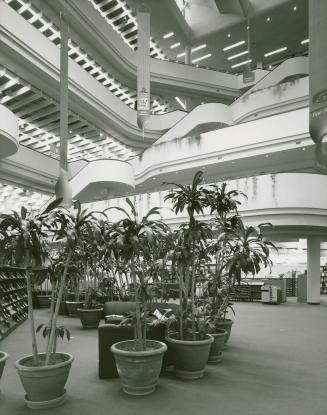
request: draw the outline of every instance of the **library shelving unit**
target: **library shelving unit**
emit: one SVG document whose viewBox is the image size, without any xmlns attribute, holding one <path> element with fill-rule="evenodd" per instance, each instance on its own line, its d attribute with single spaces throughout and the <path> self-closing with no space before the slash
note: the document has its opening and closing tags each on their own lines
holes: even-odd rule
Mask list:
<svg viewBox="0 0 327 415">
<path fill-rule="evenodd" d="M 24 269 L 16 267 L 4 266 L 0 266 L 0 340 L 1 340 L 21 323 L 26 320 L 28 311 L 27 302 L 27 295 L 25 273 Z"/>
<path fill-rule="evenodd" d="M 327 294 L 327 265 L 323 266 L 321 266 L 321 270 L 320 275 L 321 276 L 320 283 L 320 294 Z"/>
</svg>

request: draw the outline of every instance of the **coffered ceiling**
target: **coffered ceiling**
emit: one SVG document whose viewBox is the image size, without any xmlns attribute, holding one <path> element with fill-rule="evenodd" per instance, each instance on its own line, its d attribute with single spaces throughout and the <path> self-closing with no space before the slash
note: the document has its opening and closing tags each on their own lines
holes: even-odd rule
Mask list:
<svg viewBox="0 0 327 415">
<path fill-rule="evenodd" d="M 267 67 L 278 63 L 291 56 L 307 54 L 308 43 L 300 43 L 308 38 L 308 0 L 163 0 L 125 0 L 129 7 L 135 14 L 141 3 L 145 3 L 151 11 L 151 33 L 165 55 L 171 59 L 184 61 L 183 53 L 186 45 L 196 50 L 192 54 L 193 63 L 216 69 L 237 72 L 241 72 L 244 66 L 232 67 L 250 58 L 254 67 L 258 64 Z M 250 57 L 247 52 L 236 57 L 232 56 L 248 50 L 248 33 L 250 40 Z M 240 46 L 224 51 L 225 47 L 244 41 Z M 268 56 L 263 55 L 285 47 L 285 51 Z M 249 10 L 249 25 L 247 18 L 247 10 Z M 90 0 L 96 2 L 99 0 Z"/>
<path fill-rule="evenodd" d="M 106 22 L 120 34 L 125 43 L 135 50 L 137 43 L 137 8 L 144 2 L 151 10 L 151 46 L 150 57 L 158 59 L 184 62 L 183 54 L 187 45 L 193 49 L 192 56 L 193 65 L 212 68 L 219 71 L 237 73 L 242 72 L 245 66 L 241 63 L 251 58 L 253 67 L 262 66 L 268 68 L 293 55 L 308 54 L 308 0 L 110 0 L 88 0 L 91 5 L 105 18 Z M 58 158 L 59 128 L 59 101 L 16 74 L 14 69 L 0 66 L 0 104 L 4 105 L 14 112 L 19 119 L 20 133 L 20 144 L 54 158 Z M 93 160 L 104 156 L 126 160 L 136 155 L 136 151 L 113 136 L 109 136 L 100 126 L 75 111 L 69 111 L 69 142 L 68 151 L 69 161 L 75 161 L 80 159 Z M 131 108 L 135 106 L 136 92 L 134 86 L 124 84 L 117 73 L 113 73 L 96 60 L 92 53 L 92 48 L 85 49 L 71 37 L 69 44 L 69 56 L 73 60 L 126 105 Z M 1 0 L 6 3 L 54 44 L 59 47 L 60 43 L 60 32 L 56 21 L 53 21 L 47 7 L 53 5 L 53 0 Z M 0 201 L 8 208 L 12 205 L 19 206 L 20 197 L 25 204 L 29 199 L 41 204 L 46 200 L 10 183 L 1 183 L 0 188 Z M 153 95 L 152 100 L 152 114 L 160 114 L 171 111 L 176 104 L 169 96 Z M 250 17 L 249 24 L 245 13 L 250 4 Z M 269 56 L 269 53 L 283 48 L 285 49 Z M 248 51 L 248 39 L 250 39 L 250 55 Z"/>
</svg>

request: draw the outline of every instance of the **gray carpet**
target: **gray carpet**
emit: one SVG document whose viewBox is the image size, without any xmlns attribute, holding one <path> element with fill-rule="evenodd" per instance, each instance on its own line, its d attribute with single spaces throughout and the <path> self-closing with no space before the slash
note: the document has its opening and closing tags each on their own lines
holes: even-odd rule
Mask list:
<svg viewBox="0 0 327 415">
<path fill-rule="evenodd" d="M 126 396 L 121 390 L 119 379 L 99 380 L 97 373 L 98 347 L 96 330 L 85 331 L 81 328 L 79 320 L 66 317 L 61 317 L 60 321 L 71 330 L 73 338 L 69 343 L 59 341 L 58 349 L 73 354 L 75 359 L 66 387 L 68 394 L 67 400 L 64 406 L 52 410 L 34 411 L 26 408 L 23 399 L 24 393 L 14 366 L 15 360 L 30 353 L 28 324 L 24 323 L 0 344 L 0 349 L 10 353 L 1 382 L 0 415 L 38 414 L 75 415 L 121 415 L 154 415 L 196 414 L 215 415 L 219 414 L 228 415 L 244 414 L 249 415 L 321 415 L 327 413 L 327 303 L 317 306 L 289 302 L 280 306 L 266 305 L 259 303 L 235 303 L 236 316 L 229 345 L 224 354 L 222 363 L 216 366 L 207 366 L 205 377 L 196 381 L 181 381 L 170 375 L 160 377 L 158 389 L 151 396 L 138 398 Z M 47 310 L 39 310 L 37 314 L 37 323 L 45 321 L 47 314 Z M 39 338 L 40 349 L 44 344 L 43 339 Z"/>
</svg>

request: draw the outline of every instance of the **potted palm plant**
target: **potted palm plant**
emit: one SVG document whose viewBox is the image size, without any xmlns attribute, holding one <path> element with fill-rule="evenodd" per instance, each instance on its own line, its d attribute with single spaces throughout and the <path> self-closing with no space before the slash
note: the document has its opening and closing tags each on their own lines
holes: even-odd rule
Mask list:
<svg viewBox="0 0 327 415">
<path fill-rule="evenodd" d="M 99 304 L 100 294 L 97 289 L 91 287 L 87 287 L 85 295 L 85 300 L 83 308 L 79 308 L 78 311 L 81 322 L 84 329 L 89 329 L 98 328 L 102 315 L 103 311 L 103 307 Z"/>
<path fill-rule="evenodd" d="M 159 220 L 151 220 L 150 216 L 158 214 L 158 208 L 153 208 L 142 219 L 138 218 L 136 210 L 131 201 L 127 197 L 126 201 L 130 207 L 131 215 L 125 210 L 117 207 L 127 216 L 112 226 L 110 239 L 114 248 L 114 255 L 128 265 L 133 284 L 135 304 L 134 323 L 134 340 L 123 341 L 114 344 L 111 349 L 115 357 L 117 368 L 122 384 L 125 393 L 133 395 L 144 395 L 152 393 L 155 389 L 161 370 L 163 355 L 168 347 L 162 342 L 146 339 L 147 323 L 147 301 L 149 297 L 147 290 L 149 277 L 141 272 L 140 262 L 147 260 L 150 251 L 157 240 L 157 236 L 167 232 L 167 226 Z"/>
<path fill-rule="evenodd" d="M 66 301 L 67 314 L 71 317 L 79 317 L 78 309 L 83 306 L 84 302 L 82 299 L 82 291 L 81 287 L 82 273 L 80 268 L 79 259 L 79 255 L 82 254 L 78 248 L 72 255 L 71 266 L 69 267 L 68 276 L 69 297 Z"/>
<path fill-rule="evenodd" d="M 202 320 L 198 313 L 196 305 L 196 277 L 201 261 L 202 254 L 208 239 L 212 238 L 212 233 L 209 226 L 195 218 L 195 214 L 203 214 L 206 206 L 207 189 L 201 184 L 203 172 L 199 171 L 195 175 L 191 185 L 186 186 L 175 183 L 166 183 L 176 187 L 166 195 L 165 200 L 171 201 L 173 209 L 176 214 L 186 210 L 189 219 L 187 224 L 182 224 L 176 234 L 176 243 L 173 255 L 173 268 L 176 272 L 179 283 L 179 331 L 168 335 L 167 340 L 172 355 L 174 359 L 175 372 L 178 377 L 185 379 L 196 379 L 203 376 L 213 337 L 205 332 Z"/>
<path fill-rule="evenodd" d="M 221 329 L 226 330 L 227 334 L 224 339 L 225 345 L 230 337 L 233 321 L 226 316 L 230 309 L 235 315 L 230 298 L 235 289 L 236 284 L 240 284 L 242 276 L 246 276 L 250 272 L 254 275 L 259 272 L 262 265 L 266 267 L 271 265 L 269 248 L 275 248 L 271 242 L 265 240 L 263 236 L 262 229 L 271 225 L 266 223 L 255 226 L 246 227 L 238 213 L 238 205 L 240 205 L 238 197 L 245 196 L 242 192 L 227 189 L 227 184 L 223 183 L 220 187 L 215 185 L 211 186 L 211 190 L 207 195 L 207 204 L 210 209 L 210 213 L 215 215 L 214 222 L 214 227 L 218 235 L 216 239 L 212 241 L 208 248 L 209 252 L 215 256 L 215 272 L 212 274 L 208 306 L 207 310 L 211 317 L 210 323 L 213 333 Z M 222 338 L 218 342 L 222 344 Z"/>
<path fill-rule="evenodd" d="M 58 328 L 57 324 L 59 309 L 72 256 L 81 235 L 90 220 L 91 215 L 81 210 L 80 204 L 75 202 L 73 210 L 56 209 L 62 200 L 58 199 L 50 204 L 47 208 L 40 213 L 36 212 L 29 212 L 23 207 L 20 213 L 0 214 L 0 230 L 6 241 L 10 241 L 12 249 L 15 253 L 18 264 L 25 265 L 27 286 L 28 308 L 28 316 L 32 341 L 32 354 L 19 359 L 15 365 L 26 393 L 25 401 L 28 407 L 35 409 L 40 408 L 57 406 L 63 403 L 66 395 L 64 388 L 68 377 L 73 358 L 70 354 L 56 352 L 56 341 L 58 334 Z M 58 241 L 62 247 L 64 262 L 63 272 L 56 282 L 57 297 L 55 301 L 54 290 L 51 299 L 50 316 L 47 328 L 47 339 L 45 353 L 39 353 L 38 349 L 32 303 L 32 270 L 46 266 L 47 253 L 49 252 L 48 242 L 53 239 Z"/>
</svg>

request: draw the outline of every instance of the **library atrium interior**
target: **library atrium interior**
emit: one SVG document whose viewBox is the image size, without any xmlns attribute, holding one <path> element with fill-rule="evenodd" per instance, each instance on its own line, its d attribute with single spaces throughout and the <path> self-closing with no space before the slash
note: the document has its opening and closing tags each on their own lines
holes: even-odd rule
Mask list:
<svg viewBox="0 0 327 415">
<path fill-rule="evenodd" d="M 223 414 L 320 415 L 327 409 L 327 73 L 327 2 L 320 0 L 0 0 L 0 413 L 4 415 L 34 413 L 58 414 L 135 414 L 216 414 L 221 410 Z"/>
</svg>

